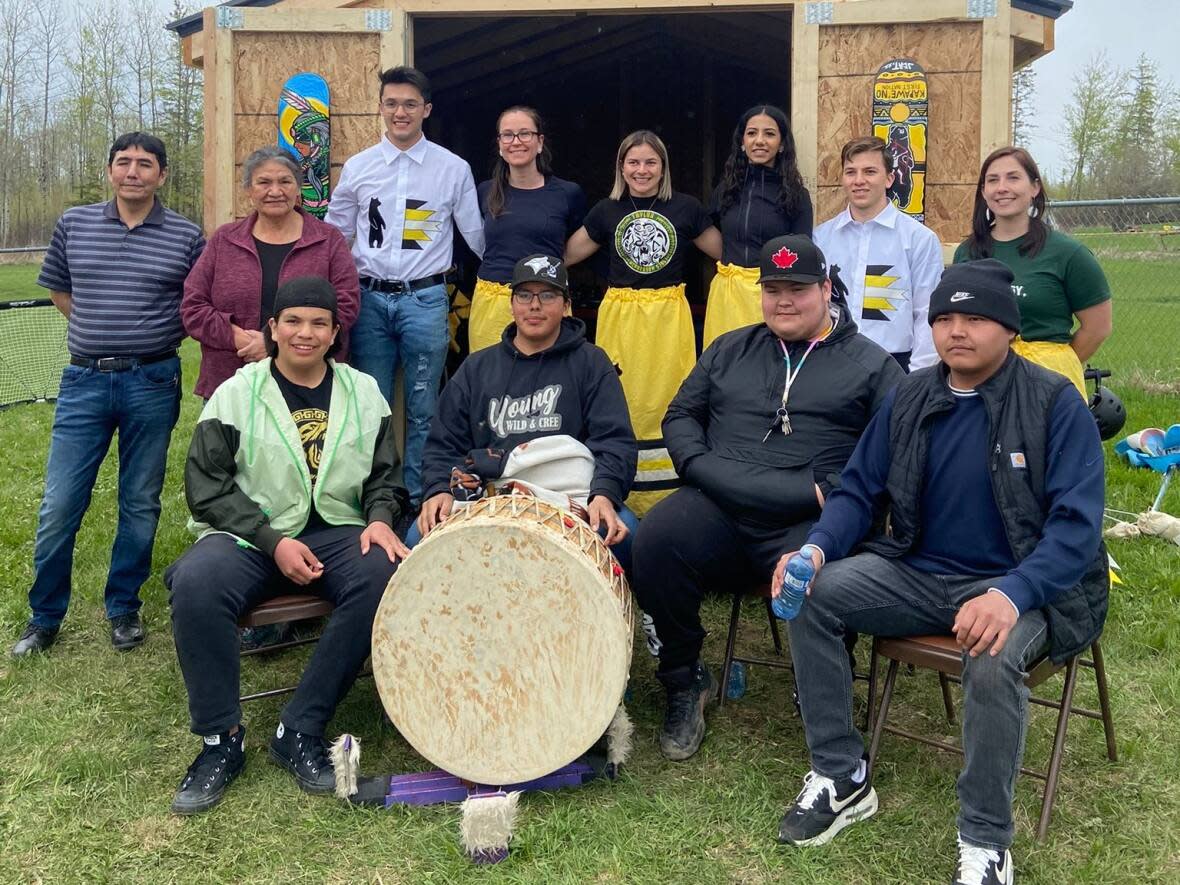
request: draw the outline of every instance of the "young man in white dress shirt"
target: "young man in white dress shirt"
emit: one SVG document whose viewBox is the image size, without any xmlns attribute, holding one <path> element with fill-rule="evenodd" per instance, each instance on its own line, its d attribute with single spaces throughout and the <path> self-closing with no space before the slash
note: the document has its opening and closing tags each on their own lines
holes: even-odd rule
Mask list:
<svg viewBox="0 0 1180 885">
<path fill-rule="evenodd" d="M 891 353 L 906 371 L 923 368 L 938 362 L 927 319 L 930 295 L 943 272 L 942 248 L 938 237 L 922 223 L 899 211 L 886 194 L 894 178 L 892 159 L 883 140 L 870 136 L 850 140 L 841 150 L 842 184 L 849 203 L 841 213 L 816 227 L 812 236 L 831 264 L 839 267 L 848 287 L 848 308 L 860 332 Z"/>
<path fill-rule="evenodd" d="M 386 400 L 391 400 L 398 364 L 404 369 L 407 419 L 404 461 L 404 480 L 414 506 L 421 502 L 421 456 L 430 423 L 435 412 L 439 383 L 448 345 L 446 273 L 452 265 L 453 229 L 457 229 L 476 256 L 483 254 L 484 238 L 475 185 L 468 162 L 425 138 L 421 126 L 432 111 L 430 81 L 419 71 L 410 67 L 395 67 L 380 73 L 380 112 L 387 131 L 378 143 L 347 160 L 331 197 L 327 220 L 339 228 L 351 245 L 361 282 L 361 309 L 350 336 L 350 361 L 358 369 L 373 376 Z"/>
</svg>

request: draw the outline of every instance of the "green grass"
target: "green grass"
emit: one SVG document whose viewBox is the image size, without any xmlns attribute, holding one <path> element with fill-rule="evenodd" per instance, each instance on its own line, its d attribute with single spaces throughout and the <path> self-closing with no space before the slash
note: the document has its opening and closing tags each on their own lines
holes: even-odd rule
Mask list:
<svg viewBox="0 0 1180 885">
<path fill-rule="evenodd" d="M 306 797 L 266 757 L 265 742 L 283 704 L 280 698 L 246 706 L 248 768 L 215 812 L 185 821 L 169 814 L 172 793 L 199 746 L 187 730 L 186 698 L 171 638 L 161 571 L 189 545 L 180 468 L 199 403 L 189 393 L 173 440 L 153 572 L 143 591 L 149 639 L 143 648 L 123 655 L 110 649 L 101 598 L 116 515 L 115 459 L 105 463 L 79 537 L 72 604 L 58 644 L 49 655 L 18 661 L 0 655 L 0 882 L 437 882 L 946 883 L 954 852 L 956 759 L 886 736 L 877 775 L 882 811 L 824 848 L 791 851 L 773 843 L 777 820 L 808 768 L 802 730 L 792 711 L 785 675 L 752 667 L 745 699 L 709 713 L 710 731 L 700 755 L 681 765 L 663 761 L 655 745 L 663 704 L 651 661 L 638 637 L 632 672 L 636 749 L 621 781 L 524 798 L 511 860 L 490 870 L 473 870 L 459 851 L 456 807 L 357 811 L 331 799 Z M 1104 641 L 1120 752 L 1117 764 L 1105 761 L 1100 723 L 1073 718 L 1049 841 L 1039 846 L 1032 837 L 1039 808 L 1039 784 L 1023 777 L 1017 787 L 1015 857 L 1022 884 L 1180 882 L 1180 782 L 1175 725 L 1180 708 L 1180 547 L 1151 539 L 1111 544 L 1126 582 L 1114 592 Z M 5 470 L 0 473 L 0 635 L 7 647 L 25 621 L 33 539 L 53 407 L 38 405 L 10 408 L 0 421 Z M 368 775 L 429 768 L 382 719 L 374 685 L 362 679 L 340 707 L 331 731 L 351 730 L 364 741 L 363 769 Z M 946 736 L 936 679 L 923 674 L 900 679 L 893 715 L 899 724 Z M 1108 460 L 1109 505 L 1127 510 L 1145 509 L 1158 487 L 1158 476 Z M 306 659 L 305 650 L 245 662 L 243 688 L 291 684 Z M 1133 389 L 1125 395 L 1133 426 L 1166 425 L 1179 419 L 1174 399 Z M 719 598 L 706 603 L 706 661 L 719 667 L 729 603 Z M 1033 712 L 1026 761 L 1040 766 L 1052 739 L 1053 713 L 1036 708 Z M 742 644 L 755 654 L 769 654 L 769 636 L 759 607 L 747 607 Z M 196 377 L 197 351 L 191 341 L 183 349 L 186 391 Z M 1096 703 L 1091 679 L 1083 671 L 1079 691 L 1084 704 Z M 1180 485 L 1170 492 L 1164 509 L 1180 514 Z"/>
<path fill-rule="evenodd" d="M 0 264 L 0 301 L 48 298 L 48 291 L 37 285 L 36 280 L 39 269 L 39 264 L 22 263 L 18 264 Z"/>
</svg>

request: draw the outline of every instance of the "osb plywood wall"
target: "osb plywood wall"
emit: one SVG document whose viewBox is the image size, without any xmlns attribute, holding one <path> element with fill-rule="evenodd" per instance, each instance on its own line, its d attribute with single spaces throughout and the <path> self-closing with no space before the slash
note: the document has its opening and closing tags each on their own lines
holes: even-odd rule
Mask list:
<svg viewBox="0 0 1180 885">
<path fill-rule="evenodd" d="M 980 149 L 979 120 L 981 98 L 982 27 L 976 22 L 830 26 L 820 29 L 819 42 L 817 220 L 828 219 L 846 205 L 840 186 L 840 147 L 851 138 L 870 133 L 873 85 L 879 65 L 893 58 L 910 57 L 923 66 L 927 74 L 930 100 L 926 222 L 944 242 L 958 242 L 967 235 Z"/>
<path fill-rule="evenodd" d="M 383 131 L 378 111 L 379 35 L 375 33 L 341 33 L 321 34 L 241 32 L 234 35 L 234 107 L 235 217 L 244 217 L 251 209 L 240 184 L 242 162 L 254 149 L 277 142 L 277 107 L 280 90 L 289 77 L 304 70 L 319 73 L 328 83 L 330 94 L 331 159 L 331 182 L 335 187 L 343 161 L 376 142 Z"/>
</svg>

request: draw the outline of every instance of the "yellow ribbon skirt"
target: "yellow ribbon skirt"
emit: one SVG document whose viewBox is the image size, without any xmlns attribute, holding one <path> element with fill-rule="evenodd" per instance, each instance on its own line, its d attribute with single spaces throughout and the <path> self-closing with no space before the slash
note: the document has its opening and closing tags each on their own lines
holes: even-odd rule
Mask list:
<svg viewBox="0 0 1180 885">
<path fill-rule="evenodd" d="M 748 268 L 717 262 L 717 275 L 712 280 L 709 292 L 703 331 L 703 347 L 707 348 L 714 339 L 727 332 L 764 321 L 761 305 L 761 289 L 757 281 L 759 276 L 759 268 Z"/>
<path fill-rule="evenodd" d="M 696 358 L 691 314 L 684 296 L 685 286 L 679 285 L 654 289 L 608 288 L 598 311 L 596 342 L 622 370 L 621 379 L 634 431 L 639 444 L 639 461 L 633 489 L 626 503 L 639 517 L 680 485 L 662 438 L 661 424 L 669 404 L 695 363 Z"/>
<path fill-rule="evenodd" d="M 1079 391 L 1084 400 L 1088 400 L 1085 385 L 1082 365 L 1075 352 L 1068 344 L 1044 341 L 1026 341 L 1018 336 L 1012 344 L 1012 351 L 1030 361 L 1067 377 Z"/>
<path fill-rule="evenodd" d="M 468 329 L 469 352 L 473 353 L 499 342 L 507 325 L 513 321 L 511 310 L 511 290 L 508 285 L 477 278 L 470 310 Z"/>
</svg>

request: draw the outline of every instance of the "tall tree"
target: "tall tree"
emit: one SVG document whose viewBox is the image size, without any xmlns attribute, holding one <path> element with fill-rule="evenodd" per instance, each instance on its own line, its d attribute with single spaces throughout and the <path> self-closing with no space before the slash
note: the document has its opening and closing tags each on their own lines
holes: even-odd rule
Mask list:
<svg viewBox="0 0 1180 885">
<path fill-rule="evenodd" d="M 28 26 L 31 14 L 31 0 L 0 0 L 0 157 L 4 158 L 0 165 L 0 243 L 8 243 L 14 185 L 17 180 L 11 159 L 16 155 L 16 138 L 18 126 L 23 120 L 23 113 L 18 118 L 18 111 L 22 110 L 19 98 L 26 84 L 28 73 L 26 61 L 32 50 L 32 44 L 28 37 Z"/>
<path fill-rule="evenodd" d="M 1109 146 L 1112 134 L 1111 129 L 1116 116 L 1115 104 L 1113 100 L 1120 77 L 1103 52 L 1091 57 L 1085 66 L 1075 75 L 1071 101 L 1064 111 L 1068 162 L 1070 168 L 1068 192 L 1070 198 L 1078 199 L 1085 195 L 1087 180 L 1095 163 Z"/>
<path fill-rule="evenodd" d="M 1012 143 L 1017 146 L 1027 146 L 1037 127 L 1035 102 L 1036 80 L 1035 72 L 1031 65 L 1027 65 L 1013 73 L 1012 82 Z"/>
</svg>

